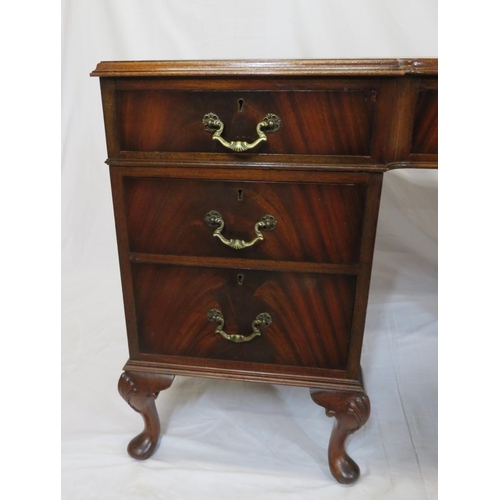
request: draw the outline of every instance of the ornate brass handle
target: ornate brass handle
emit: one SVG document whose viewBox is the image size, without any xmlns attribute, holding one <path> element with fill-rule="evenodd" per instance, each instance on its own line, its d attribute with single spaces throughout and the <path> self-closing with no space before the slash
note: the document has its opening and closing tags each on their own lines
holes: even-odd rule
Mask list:
<svg viewBox="0 0 500 500">
<path fill-rule="evenodd" d="M 214 308 L 209 311 L 207 315 L 209 321 L 215 323 L 217 326 L 215 332 L 221 335 L 226 339 L 236 343 L 247 342 L 262 334 L 258 327 L 264 328 L 270 325 L 273 321 L 269 313 L 263 313 L 259 314 L 252 323 L 252 333 L 248 336 L 236 334 L 230 335 L 223 331 L 224 325 L 225 324 L 223 315 L 218 309 Z"/>
<path fill-rule="evenodd" d="M 267 137 L 263 130 L 264 130 L 268 133 L 275 133 L 280 128 L 281 120 L 277 115 L 270 113 L 266 115 L 262 121 L 258 123 L 256 129 L 258 137 L 255 141 L 249 144 L 245 141 L 233 141 L 229 142 L 222 138 L 221 136 L 224 129 L 224 124 L 215 113 L 207 113 L 202 120 L 206 131 L 213 133 L 212 139 L 220 142 L 224 146 L 236 152 L 243 152 L 253 148 L 261 142 L 263 141 L 267 141 Z"/>
<path fill-rule="evenodd" d="M 260 230 L 260 229 L 270 231 L 274 230 L 277 224 L 277 220 L 273 216 L 268 214 L 255 224 L 254 229 L 256 236 L 252 241 L 248 242 L 238 239 L 226 239 L 221 233 L 224 227 L 224 222 L 221 215 L 217 211 L 213 210 L 206 214 L 205 221 L 212 226 L 218 225 L 213 234 L 213 236 L 218 238 L 226 245 L 234 249 L 241 249 L 249 247 L 255 244 L 256 242 L 265 239 Z"/>
</svg>

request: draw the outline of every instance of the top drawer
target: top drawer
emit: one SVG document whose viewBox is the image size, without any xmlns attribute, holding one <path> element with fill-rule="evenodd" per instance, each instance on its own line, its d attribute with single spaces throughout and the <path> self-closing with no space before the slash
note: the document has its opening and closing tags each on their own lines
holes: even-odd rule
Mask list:
<svg viewBox="0 0 500 500">
<path fill-rule="evenodd" d="M 277 115 L 281 121 L 279 129 L 274 134 L 263 130 L 268 139 L 247 152 L 272 154 L 337 155 L 370 156 L 377 93 L 374 87 L 368 88 L 365 82 L 361 87 L 351 84 L 350 88 L 330 90 L 298 91 L 187 91 L 142 89 L 138 88 L 116 90 L 116 102 L 117 130 L 121 151 L 142 152 L 189 152 L 222 153 L 231 151 L 218 141 L 212 139 L 212 133 L 207 131 L 202 121 L 206 114 L 213 113 L 224 123 L 224 129 L 221 135 L 227 142 L 236 141 L 252 143 L 259 137 L 255 127 L 269 114 Z"/>
<path fill-rule="evenodd" d="M 133 161 L 139 166 L 145 162 L 211 162 L 212 166 L 224 168 L 233 162 L 259 164 L 261 168 L 274 168 L 285 163 L 294 168 L 309 165 L 336 171 L 379 171 L 402 167 L 437 168 L 437 60 L 382 59 L 378 60 L 218 61 L 137 61 L 100 63 L 91 75 L 100 77 L 109 163 L 130 166 Z M 264 125 L 260 131 L 256 130 L 270 113 L 280 118 L 280 129 L 269 134 Z M 209 114 L 216 115 L 223 125 L 206 130 L 202 120 Z M 248 150 L 244 143 L 255 146 Z M 220 129 L 220 137 L 212 137 Z"/>
</svg>

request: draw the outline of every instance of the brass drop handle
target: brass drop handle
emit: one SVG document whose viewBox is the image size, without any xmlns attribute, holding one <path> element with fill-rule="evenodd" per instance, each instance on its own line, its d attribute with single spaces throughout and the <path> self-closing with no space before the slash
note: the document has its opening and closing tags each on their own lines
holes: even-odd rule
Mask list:
<svg viewBox="0 0 500 500">
<path fill-rule="evenodd" d="M 226 239 L 221 233 L 224 227 L 224 221 L 221 215 L 217 211 L 213 210 L 206 214 L 205 221 L 212 226 L 218 226 L 214 231 L 213 236 L 218 238 L 226 245 L 237 250 L 249 247 L 255 244 L 256 242 L 265 239 L 260 230 L 260 229 L 270 231 L 274 230 L 277 224 L 277 220 L 273 216 L 268 214 L 255 224 L 254 229 L 256 236 L 252 241 L 248 242 L 238 239 Z"/>
<path fill-rule="evenodd" d="M 226 339 L 236 343 L 248 342 L 257 336 L 261 335 L 259 328 L 264 328 L 270 325 L 273 321 L 269 313 L 263 313 L 259 314 L 252 323 L 252 332 L 250 335 L 246 336 L 238 334 L 234 334 L 230 335 L 223 331 L 225 321 L 222 312 L 215 308 L 209 311 L 207 315 L 209 321 L 215 323 L 217 326 L 215 332 L 221 335 Z"/>
<path fill-rule="evenodd" d="M 270 113 L 265 116 L 262 121 L 257 124 L 256 129 L 258 137 L 254 142 L 248 143 L 245 141 L 228 141 L 221 137 L 224 127 L 223 123 L 215 113 L 207 113 L 202 120 L 206 131 L 213 133 L 212 139 L 218 141 L 224 146 L 236 152 L 243 152 L 253 148 L 261 142 L 268 140 L 264 130 L 268 133 L 274 133 L 280 128 L 281 120 L 277 115 Z"/>
</svg>

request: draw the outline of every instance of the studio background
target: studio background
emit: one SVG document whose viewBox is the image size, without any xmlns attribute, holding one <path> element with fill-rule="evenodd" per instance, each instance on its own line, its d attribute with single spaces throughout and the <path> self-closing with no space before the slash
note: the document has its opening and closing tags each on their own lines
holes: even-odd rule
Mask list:
<svg viewBox="0 0 500 500">
<path fill-rule="evenodd" d="M 366 389 L 372 403 L 372 414 L 366 425 L 348 440 L 347 450 L 361 467 L 361 479 L 351 487 L 339 485 L 328 471 L 327 445 L 334 420 L 326 417 L 323 409 L 312 402 L 307 389 L 183 377 L 177 377 L 170 389 L 160 394 L 157 403 L 163 438 L 154 457 L 138 463 L 126 455 L 127 442 L 142 429 L 142 419 L 119 396 L 116 385 L 128 355 L 113 217 L 99 83 L 88 75 L 101 60 L 437 57 L 437 1 L 400 1 L 240 0 L 185 1 L 157 0 L 68 0 L 62 2 L 62 253 L 63 265 L 62 386 L 62 498 L 67 499 L 133 499 L 137 498 L 206 499 L 295 499 L 358 498 L 419 500 L 437 498 L 437 171 L 404 170 L 385 173 L 362 360 Z"/>
</svg>

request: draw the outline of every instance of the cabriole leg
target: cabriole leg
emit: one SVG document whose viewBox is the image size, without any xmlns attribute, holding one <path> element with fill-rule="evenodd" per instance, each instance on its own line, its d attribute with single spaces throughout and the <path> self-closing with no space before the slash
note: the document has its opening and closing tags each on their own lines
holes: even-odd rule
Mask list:
<svg viewBox="0 0 500 500">
<path fill-rule="evenodd" d="M 160 424 L 155 402 L 159 392 L 170 387 L 174 379 L 174 375 L 167 375 L 146 373 L 132 372 L 125 371 L 121 376 L 118 383 L 118 389 L 120 394 L 127 403 L 136 411 L 142 415 L 144 422 L 144 430 L 130 441 L 127 450 L 130 456 L 139 460 L 144 460 L 148 458 L 155 452 L 159 442 L 160 430 Z"/>
<path fill-rule="evenodd" d="M 323 389 L 311 389 L 311 396 L 314 402 L 325 408 L 326 415 L 330 417 L 335 416 L 337 420 L 337 424 L 334 428 L 331 435 L 328 451 L 328 455 L 330 470 L 335 479 L 341 483 L 346 484 L 350 484 L 354 482 L 358 479 L 360 472 L 358 466 L 346 452 L 345 447 L 345 442 L 348 435 L 353 433 L 363 426 L 369 418 L 370 412 L 370 402 L 368 396 L 363 392 L 346 392 Z"/>
</svg>

